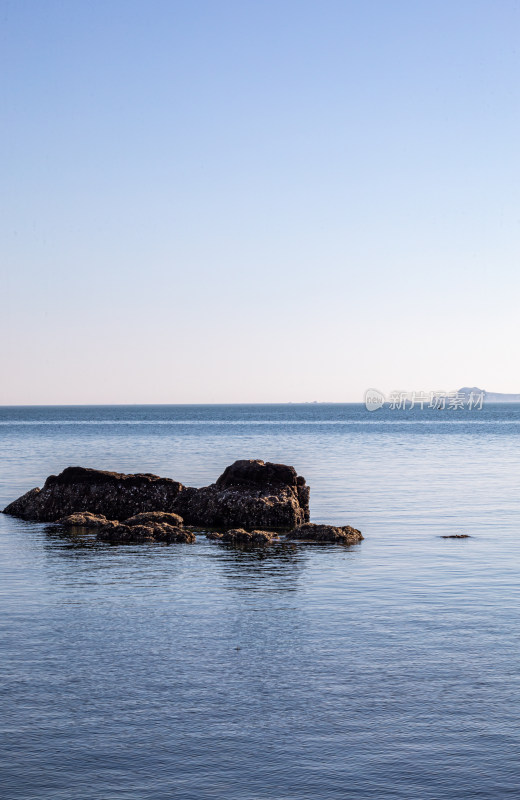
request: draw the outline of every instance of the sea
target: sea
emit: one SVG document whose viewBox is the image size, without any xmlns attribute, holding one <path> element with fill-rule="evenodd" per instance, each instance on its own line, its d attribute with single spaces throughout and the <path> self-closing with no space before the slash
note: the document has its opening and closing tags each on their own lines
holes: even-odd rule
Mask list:
<svg viewBox="0 0 520 800">
<path fill-rule="evenodd" d="M 7 800 L 441 800 L 520 798 L 520 405 L 486 405 L 481 409 L 381 409 L 371 412 L 356 404 L 290 404 L 282 405 L 0 407 L 0 508 L 71 464 L 123 472 L 152 472 L 196 487 L 212 483 L 235 459 L 256 458 L 293 465 L 311 486 L 311 520 L 358 527 L 366 538 L 354 547 L 281 542 L 264 549 L 238 550 L 198 535 L 195 544 L 113 546 L 0 514 L 1 796 Z"/>
</svg>

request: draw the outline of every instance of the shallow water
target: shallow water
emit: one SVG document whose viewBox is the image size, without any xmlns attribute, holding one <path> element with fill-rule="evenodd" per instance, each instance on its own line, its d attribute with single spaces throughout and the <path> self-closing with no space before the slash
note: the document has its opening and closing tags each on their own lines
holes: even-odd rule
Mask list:
<svg viewBox="0 0 520 800">
<path fill-rule="evenodd" d="M 199 536 L 195 545 L 109 547 L 89 537 L 67 538 L 41 525 L 0 516 L 2 700 L 3 795 L 11 800 L 146 800 L 226 798 L 232 800 L 294 800 L 326 798 L 409 798 L 430 800 L 519 797 L 519 580 L 519 406 L 488 407 L 481 411 L 365 411 L 360 405 L 43 408 L 0 408 L 0 507 L 70 464 L 118 470 L 155 472 L 195 486 L 212 482 L 235 458 L 256 457 L 293 464 L 310 483 L 312 519 L 353 525 L 364 531 L 365 541 L 349 549 L 301 544 L 248 552 L 233 550 Z M 470 539 L 440 539 L 440 535 L 470 533 Z"/>
</svg>

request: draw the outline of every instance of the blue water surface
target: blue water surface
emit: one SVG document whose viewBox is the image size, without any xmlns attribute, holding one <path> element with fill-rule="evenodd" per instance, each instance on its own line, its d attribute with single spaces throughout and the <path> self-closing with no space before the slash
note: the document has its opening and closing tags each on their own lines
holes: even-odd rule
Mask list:
<svg viewBox="0 0 520 800">
<path fill-rule="evenodd" d="M 69 465 L 158 473 L 194 486 L 210 483 L 236 458 L 260 458 L 293 464 L 311 486 L 312 520 L 355 525 L 366 539 L 353 548 L 279 544 L 264 550 L 234 551 L 199 535 L 195 544 L 112 546 L 97 544 L 93 536 L 67 537 L 44 525 L 0 516 L 1 612 L 0 616 L 2 793 L 9 800 L 316 800 L 320 798 L 447 800 L 519 797 L 520 568 L 520 405 L 484 406 L 483 410 L 368 411 L 357 405 L 298 404 L 271 406 L 0 407 L 0 507 Z M 442 539 L 453 533 L 469 533 L 469 539 Z"/>
</svg>

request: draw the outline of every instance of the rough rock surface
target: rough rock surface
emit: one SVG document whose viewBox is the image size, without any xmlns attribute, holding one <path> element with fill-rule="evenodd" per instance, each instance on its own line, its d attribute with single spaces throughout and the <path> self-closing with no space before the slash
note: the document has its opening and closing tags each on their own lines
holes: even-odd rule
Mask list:
<svg viewBox="0 0 520 800">
<path fill-rule="evenodd" d="M 229 530 L 223 534 L 220 539 L 224 542 L 233 544 L 262 545 L 268 544 L 275 540 L 279 539 L 278 535 L 268 531 L 254 530 L 249 532 L 241 528 Z"/>
<path fill-rule="evenodd" d="M 286 535 L 291 539 L 321 542 L 329 542 L 352 545 L 364 539 L 360 531 L 349 526 L 338 527 L 329 525 L 324 525 L 307 522 Z"/>
<path fill-rule="evenodd" d="M 183 525 L 183 521 L 182 517 L 174 513 L 159 511 L 151 511 L 138 514 L 124 520 L 124 524 L 127 526 L 139 525 L 146 525 L 158 523 L 164 523 L 173 526 L 179 527 Z"/>
<path fill-rule="evenodd" d="M 181 527 L 164 522 L 148 520 L 141 523 L 128 524 L 128 522 L 114 526 L 116 527 L 108 526 L 98 531 L 97 540 L 118 544 L 135 543 L 149 541 L 170 543 L 173 542 L 181 542 L 190 543 L 196 540 L 195 534 Z"/>
<path fill-rule="evenodd" d="M 26 520 L 47 521 L 55 521 L 69 514 L 88 511 L 93 514 L 103 515 L 110 519 L 124 519 L 144 511 L 170 510 L 175 500 L 183 488 L 182 484 L 172 480 L 149 474 L 128 475 L 79 467 L 69 467 L 57 476 L 49 476 L 42 489 L 33 489 L 6 507 L 3 512 Z"/>
<path fill-rule="evenodd" d="M 57 476 L 49 476 L 42 489 L 33 489 L 7 506 L 3 512 L 26 520 L 53 521 L 78 512 L 87 512 L 114 520 L 126 520 L 143 512 L 160 511 L 179 514 L 186 524 L 200 527 L 229 528 L 237 527 L 271 529 L 291 529 L 309 520 L 309 488 L 293 467 L 256 460 L 241 460 L 228 467 L 214 484 L 199 489 L 187 487 L 173 480 L 148 474 L 128 475 L 70 466 Z"/>
<path fill-rule="evenodd" d="M 223 528 L 243 527 L 247 528 L 290 529 L 309 520 L 309 489 L 303 477 L 297 475 L 293 467 L 256 460 L 241 460 L 228 467 L 213 485 L 199 489 L 185 488 L 176 499 L 173 510 L 181 514 L 187 524 Z"/>
<path fill-rule="evenodd" d="M 67 527 L 74 527 L 91 528 L 95 529 L 103 527 L 114 527 L 119 524 L 117 521 L 109 520 L 103 515 L 98 515 L 82 511 L 66 516 L 58 520 L 57 524 Z"/>
</svg>

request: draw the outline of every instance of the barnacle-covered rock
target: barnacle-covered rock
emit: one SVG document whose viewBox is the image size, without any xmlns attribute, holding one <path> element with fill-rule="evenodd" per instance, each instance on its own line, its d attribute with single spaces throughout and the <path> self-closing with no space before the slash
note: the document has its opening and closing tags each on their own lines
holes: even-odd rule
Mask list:
<svg viewBox="0 0 520 800">
<path fill-rule="evenodd" d="M 128 526 L 139 525 L 146 525 L 160 523 L 169 524 L 167 525 L 179 527 L 183 525 L 183 521 L 182 517 L 175 513 L 160 511 L 148 511 L 133 516 L 124 520 L 124 524 Z"/>
<path fill-rule="evenodd" d="M 126 522 L 113 527 L 109 526 L 100 530 L 97 535 L 97 540 L 115 544 L 130 544 L 144 542 L 157 542 L 170 543 L 179 542 L 190 543 L 194 542 L 196 538 L 194 533 L 181 527 L 172 525 L 162 522 L 149 521 L 144 524 L 137 523 L 130 525 Z"/>
<path fill-rule="evenodd" d="M 249 532 L 241 528 L 229 530 L 222 535 L 222 541 L 232 544 L 259 545 L 264 545 L 269 544 L 274 540 L 279 539 L 278 535 L 268 531 L 254 530 Z"/>
<path fill-rule="evenodd" d="M 110 519 L 123 520 L 140 512 L 161 510 L 170 511 L 175 500 L 183 488 L 182 484 L 170 479 L 148 474 L 129 475 L 80 467 L 69 467 L 57 476 L 49 476 L 42 489 L 33 489 L 4 508 L 4 513 L 23 519 L 48 522 L 55 521 L 77 512 L 89 512 L 96 515 L 103 515 Z"/>
<path fill-rule="evenodd" d="M 236 527 L 270 529 L 290 529 L 309 520 L 309 489 L 303 477 L 297 475 L 294 467 L 257 460 L 241 460 L 228 467 L 213 485 L 199 489 L 186 488 L 177 496 L 173 509 L 182 515 L 186 524 L 230 529 Z"/>
<path fill-rule="evenodd" d="M 309 489 L 303 477 L 298 475 L 293 467 L 259 460 L 240 460 L 228 467 L 215 483 L 203 488 L 184 487 L 180 482 L 150 474 L 128 475 L 79 467 L 69 467 L 58 475 L 48 477 L 42 489 L 33 489 L 7 506 L 3 512 L 27 520 L 53 522 L 78 512 L 104 516 L 109 520 L 123 520 L 128 525 L 128 519 L 147 512 L 146 520 L 142 515 L 138 521 L 145 523 L 151 522 L 150 512 L 164 512 L 177 517 L 168 521 L 176 526 L 183 522 L 192 526 L 228 529 L 239 527 L 250 529 L 292 529 L 309 520 Z"/>
<path fill-rule="evenodd" d="M 360 531 L 349 526 L 343 526 L 339 527 L 330 525 L 318 524 L 308 522 L 287 533 L 287 538 L 299 540 L 321 542 L 329 542 L 350 545 L 355 544 L 364 539 Z"/>
<path fill-rule="evenodd" d="M 109 520 L 103 515 L 98 515 L 87 511 L 83 511 L 68 515 L 57 520 L 57 524 L 67 527 L 78 527 L 96 529 L 104 527 L 106 528 L 118 526 L 118 521 Z"/>
</svg>

